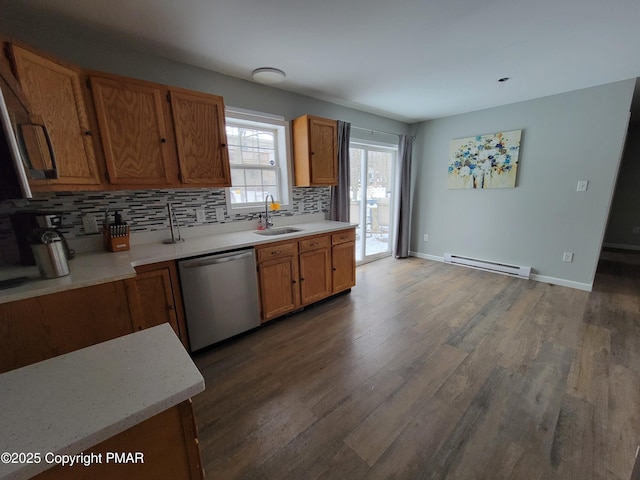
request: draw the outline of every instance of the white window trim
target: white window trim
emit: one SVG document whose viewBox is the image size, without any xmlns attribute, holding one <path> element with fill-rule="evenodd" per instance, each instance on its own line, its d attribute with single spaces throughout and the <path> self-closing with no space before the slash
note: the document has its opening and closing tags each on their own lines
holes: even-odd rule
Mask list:
<svg viewBox="0 0 640 480">
<path fill-rule="evenodd" d="M 279 158 L 281 189 L 283 198 L 280 201 L 280 211 L 293 211 L 292 173 L 290 123 L 283 118 L 285 117 L 228 106 L 225 109 L 225 118 L 241 120 L 248 125 L 262 126 L 267 125 L 272 127 L 276 127 Z M 264 205 L 240 205 L 231 203 L 230 188 L 225 188 L 225 196 L 227 208 L 227 212 L 235 214 L 256 213 L 264 211 Z"/>
</svg>

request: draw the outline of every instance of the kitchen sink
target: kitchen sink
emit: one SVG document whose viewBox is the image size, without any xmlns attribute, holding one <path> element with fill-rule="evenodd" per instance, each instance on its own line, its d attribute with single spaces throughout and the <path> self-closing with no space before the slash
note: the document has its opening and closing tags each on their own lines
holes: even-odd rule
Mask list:
<svg viewBox="0 0 640 480">
<path fill-rule="evenodd" d="M 282 227 L 278 228 L 273 228 L 265 230 L 254 231 L 254 233 L 261 235 L 272 236 L 280 235 L 297 232 L 301 231 L 301 229 L 289 227 Z"/>
</svg>

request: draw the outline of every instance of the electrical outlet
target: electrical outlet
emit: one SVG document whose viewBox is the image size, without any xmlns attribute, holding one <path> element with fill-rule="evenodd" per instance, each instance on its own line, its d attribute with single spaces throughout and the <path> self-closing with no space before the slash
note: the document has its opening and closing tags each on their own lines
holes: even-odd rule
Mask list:
<svg viewBox="0 0 640 480">
<path fill-rule="evenodd" d="M 571 263 L 573 260 L 573 252 L 564 252 L 562 261 L 565 262 Z"/>
<path fill-rule="evenodd" d="M 323 210 L 323 207 L 322 202 L 323 201 L 319 200 L 317 202 L 317 207 L 320 212 L 324 211 Z"/>
<path fill-rule="evenodd" d="M 424 234 L 423 238 L 424 240 L 424 242 L 428 242 L 429 239 L 429 235 L 428 234 Z"/>
<path fill-rule="evenodd" d="M 96 217 L 92 215 L 86 214 L 82 216 L 82 220 L 83 228 L 85 234 L 94 234 L 99 233 L 98 225 L 97 224 Z"/>
<path fill-rule="evenodd" d="M 577 186 L 577 191 L 584 192 L 582 191 L 587 191 L 589 181 L 587 180 L 579 180 Z"/>
<path fill-rule="evenodd" d="M 203 208 L 198 208 L 195 210 L 196 216 L 196 221 L 199 223 L 205 223 L 206 221 L 206 216 L 205 209 Z"/>
<path fill-rule="evenodd" d="M 216 207 L 215 210 L 216 216 L 216 220 L 219 222 L 223 222 L 224 220 L 224 208 L 222 207 Z"/>
<path fill-rule="evenodd" d="M 632 233 L 635 234 L 640 234 L 640 226 L 634 226 L 632 229 Z"/>
</svg>

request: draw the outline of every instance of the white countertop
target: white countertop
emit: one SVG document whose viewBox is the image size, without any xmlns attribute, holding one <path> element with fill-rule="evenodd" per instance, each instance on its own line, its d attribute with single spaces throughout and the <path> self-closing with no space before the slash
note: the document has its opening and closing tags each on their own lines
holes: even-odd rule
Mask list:
<svg viewBox="0 0 640 480">
<path fill-rule="evenodd" d="M 255 230 L 247 230 L 192 237 L 179 244 L 164 244 L 160 241 L 145 244 L 133 245 L 129 251 L 114 253 L 109 252 L 81 253 L 69 262 L 70 275 L 53 279 L 41 279 L 37 267 L 5 267 L 0 269 L 0 280 L 26 275 L 31 280 L 23 285 L 0 291 L 0 304 L 68 290 L 134 277 L 135 273 L 134 267 L 137 266 L 219 252 L 312 235 L 325 233 L 356 227 L 350 223 L 325 220 L 306 223 L 295 223 L 293 226 L 301 231 L 282 235 L 270 236 L 257 234 Z"/>
<path fill-rule="evenodd" d="M 44 461 L 45 453 L 77 454 L 203 391 L 204 380 L 168 323 L 160 325 L 5 373 L 0 376 L 0 396 L 2 403 L 0 410 L 0 452 L 41 453 L 41 463 L 22 464 L 0 462 L 0 479 L 26 479 L 52 466 Z"/>
</svg>

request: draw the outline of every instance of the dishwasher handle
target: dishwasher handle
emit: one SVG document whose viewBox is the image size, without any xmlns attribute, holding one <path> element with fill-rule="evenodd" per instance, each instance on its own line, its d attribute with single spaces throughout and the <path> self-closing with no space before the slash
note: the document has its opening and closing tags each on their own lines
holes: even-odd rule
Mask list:
<svg viewBox="0 0 640 480">
<path fill-rule="evenodd" d="M 252 250 L 240 253 L 216 255 L 197 259 L 189 261 L 185 261 L 181 262 L 182 268 L 195 268 L 224 263 L 238 260 L 254 256 L 253 255 L 253 251 Z"/>
</svg>

